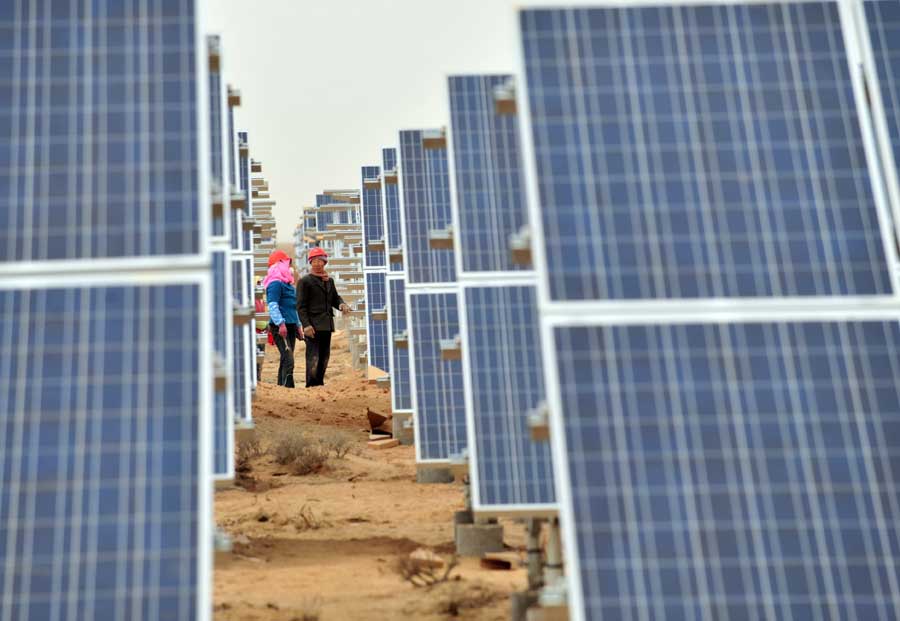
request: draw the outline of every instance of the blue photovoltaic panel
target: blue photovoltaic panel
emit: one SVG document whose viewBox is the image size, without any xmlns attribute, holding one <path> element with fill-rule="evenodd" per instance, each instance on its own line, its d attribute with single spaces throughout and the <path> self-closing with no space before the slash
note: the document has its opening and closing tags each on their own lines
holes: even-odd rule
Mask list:
<svg viewBox="0 0 900 621">
<path fill-rule="evenodd" d="M 228 151 L 229 155 L 229 166 L 228 173 L 229 183 L 236 186 L 237 184 L 236 180 L 239 173 L 237 169 L 237 144 L 234 119 L 234 107 L 228 103 L 228 127 L 229 147 Z"/>
<path fill-rule="evenodd" d="M 888 128 L 892 143 L 895 165 L 900 166 L 900 2 L 893 0 L 867 0 L 864 4 L 866 17 L 880 85 L 880 90 L 885 109 Z"/>
<path fill-rule="evenodd" d="M 412 407 L 412 401 L 410 381 L 409 349 L 394 346 L 394 337 L 408 329 L 405 299 L 405 280 L 398 278 L 388 278 L 387 283 L 389 298 L 389 318 L 388 335 L 391 360 L 390 365 L 390 380 L 392 395 L 392 411 L 410 411 Z"/>
<path fill-rule="evenodd" d="M 477 506 L 550 504 L 556 501 L 549 443 L 532 441 L 528 422 L 529 412 L 545 399 L 542 358 L 535 286 L 484 286 L 464 288 L 467 337 L 466 341 L 469 381 L 471 387 L 473 432 L 477 478 Z"/>
<path fill-rule="evenodd" d="M 223 117 L 223 110 L 224 84 L 219 70 L 210 68 L 209 75 L 209 85 L 210 147 L 211 179 L 223 196 L 227 195 L 228 189 L 225 184 L 225 164 L 223 157 L 226 149 L 223 140 L 225 133 L 225 121 Z M 212 235 L 220 237 L 227 235 L 225 210 L 223 209 L 222 216 L 213 215 Z M 220 46 L 220 36 L 214 35 L 208 37 L 210 48 L 219 50 Z"/>
<path fill-rule="evenodd" d="M 387 321 L 373 318 L 373 311 L 387 310 L 386 276 L 385 272 L 367 272 L 365 276 L 366 298 L 366 312 L 368 328 L 367 339 L 368 364 L 386 372 L 389 371 L 388 352 L 388 328 Z"/>
<path fill-rule="evenodd" d="M 327 225 L 337 221 L 335 218 L 335 212 L 325 212 L 317 211 L 316 215 L 317 221 L 317 230 L 321 232 L 327 231 L 328 227 Z M 316 206 L 320 206 L 336 202 L 332 196 L 325 194 L 317 194 L 316 199 Z"/>
<path fill-rule="evenodd" d="M 200 454 L 201 381 L 209 382 L 195 331 L 205 319 L 200 312 L 202 296 L 198 284 L 40 288 L 31 290 L 0 290 L 0 619 L 196 619 L 201 606 L 198 569 L 210 543 L 200 499 L 210 492 Z"/>
<path fill-rule="evenodd" d="M 233 415 L 229 410 L 228 390 L 217 390 L 214 396 L 213 441 L 213 476 L 230 476 L 233 471 L 232 436 L 233 430 L 230 424 Z M 228 362 L 226 341 L 230 336 L 228 329 L 229 322 L 224 321 L 225 316 L 232 313 L 232 301 L 228 294 L 228 283 L 226 270 L 227 260 L 226 252 L 214 251 L 212 255 L 213 265 L 213 303 L 215 315 L 219 318 L 214 323 L 215 351 L 224 364 Z"/>
<path fill-rule="evenodd" d="M 239 173 L 238 178 L 240 190 L 244 196 L 245 200 L 245 207 L 243 212 L 247 217 L 251 217 L 251 204 L 252 194 L 250 180 L 250 168 L 249 153 L 239 153 Z M 243 251 L 252 251 L 252 231 L 243 231 Z M 238 133 L 239 143 L 248 144 L 248 133 L 244 131 Z"/>
<path fill-rule="evenodd" d="M 390 180 L 386 174 L 383 180 L 384 203 L 385 235 L 387 249 L 402 247 L 401 217 L 400 213 L 399 188 L 396 177 Z M 397 148 L 383 148 L 382 152 L 383 158 L 383 170 L 387 173 L 389 171 L 397 172 Z M 403 270 L 403 262 L 394 262 L 389 264 L 389 271 L 394 272 L 399 272 Z"/>
<path fill-rule="evenodd" d="M 475 75 L 470 76 L 450 76 L 449 81 L 449 94 L 456 190 L 456 200 L 459 216 L 459 232 L 461 247 L 466 249 L 462 256 L 462 269 L 467 272 L 508 271 L 523 269 L 511 261 L 509 238 L 528 222 L 518 129 L 518 117 L 514 114 L 497 114 L 494 89 L 512 84 L 512 75 Z"/>
<path fill-rule="evenodd" d="M 369 251 L 369 244 L 374 240 L 384 240 L 383 210 L 381 200 L 381 178 L 379 166 L 363 166 L 362 171 L 362 198 L 363 229 L 365 248 L 365 264 L 366 268 L 379 267 L 385 267 L 385 251 Z M 365 179 L 378 180 L 378 186 L 367 187 Z"/>
<path fill-rule="evenodd" d="M 900 349 L 900 323 L 894 321 L 810 322 L 556 328 L 557 367 L 566 451 L 556 463 L 567 469 L 571 492 L 570 508 L 585 619 L 900 619 L 899 575 L 900 371 L 896 354 Z"/>
<path fill-rule="evenodd" d="M 554 301 L 572 300 L 890 294 L 891 287 L 850 78 L 848 61 L 836 2 L 700 6 L 529 10 L 520 14 L 539 203 L 547 261 L 555 265 L 549 293 Z"/>
<path fill-rule="evenodd" d="M 246 358 L 248 354 L 245 346 L 246 340 L 250 338 L 248 326 L 233 324 L 232 328 L 233 338 L 233 365 L 232 390 L 234 406 L 234 414 L 237 419 L 245 420 L 251 418 L 249 394 L 250 384 L 249 377 L 246 372 L 247 362 Z M 232 258 L 232 286 L 234 303 L 239 307 L 247 307 L 252 303 L 246 295 L 247 287 L 245 281 L 244 258 Z"/>
<path fill-rule="evenodd" d="M 442 282 L 453 282 L 456 278 L 453 253 L 451 249 L 429 249 L 429 232 L 446 228 L 451 224 L 451 215 L 446 147 L 425 149 L 423 145 L 423 130 L 405 130 L 400 132 L 400 147 L 402 172 L 401 177 L 406 232 L 405 263 L 408 284 Z"/>
<path fill-rule="evenodd" d="M 456 293 L 416 293 L 410 295 L 409 317 L 412 336 L 412 371 L 415 375 L 415 440 L 420 460 L 448 460 L 451 454 L 458 453 L 467 446 L 462 370 L 461 360 L 442 360 L 440 345 L 441 339 L 452 339 L 460 333 Z"/>
<path fill-rule="evenodd" d="M 200 218 L 207 213 L 199 194 L 195 2 L 188 0 L 130 7 L 113 2 L 91 7 L 76 3 L 0 2 L 0 263 L 33 261 L 200 254 Z"/>
</svg>

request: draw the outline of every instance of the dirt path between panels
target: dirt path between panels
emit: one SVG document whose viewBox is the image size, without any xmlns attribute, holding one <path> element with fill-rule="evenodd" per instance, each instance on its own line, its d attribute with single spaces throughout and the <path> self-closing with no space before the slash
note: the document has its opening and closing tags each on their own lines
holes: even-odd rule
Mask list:
<svg viewBox="0 0 900 621">
<path fill-rule="evenodd" d="M 413 586 L 398 573 L 398 562 L 421 547 L 449 560 L 453 549 L 452 514 L 462 508 L 462 488 L 456 484 L 416 484 L 413 447 L 376 450 L 367 447 L 366 408 L 390 413 L 390 396 L 386 390 L 367 383 L 359 373 L 352 370 L 345 337 L 337 332 L 326 387 L 286 389 L 273 385 L 277 353 L 269 349 L 254 407 L 258 443 L 237 451 L 239 472 L 236 487 L 215 493 L 216 522 L 234 538 L 234 552 L 216 559 L 214 582 L 214 619 L 225 621 L 341 621 L 471 619 L 504 620 L 509 618 L 509 594 L 526 586 L 525 570 L 518 566 L 506 571 L 482 570 L 477 559 L 462 559 L 448 581 L 429 588 Z M 341 445 L 350 452 L 338 459 L 333 448 L 326 462 L 310 459 L 311 474 L 298 475 L 299 466 L 279 464 L 275 458 L 289 450 Z M 524 530 L 517 523 L 505 523 L 505 542 L 511 550 L 524 554 Z M 302 351 L 298 351 L 295 378 L 303 377 Z M 286 440 L 304 434 L 298 448 Z"/>
</svg>

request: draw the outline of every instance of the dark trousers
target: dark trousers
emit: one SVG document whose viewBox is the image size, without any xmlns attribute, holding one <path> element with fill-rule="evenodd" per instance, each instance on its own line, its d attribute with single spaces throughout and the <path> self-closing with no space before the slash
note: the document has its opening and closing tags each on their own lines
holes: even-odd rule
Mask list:
<svg viewBox="0 0 900 621">
<path fill-rule="evenodd" d="M 305 337 L 306 349 L 306 386 L 308 387 L 324 385 L 324 378 L 330 356 L 331 337 L 332 333 L 329 331 L 316 331 L 315 337 Z"/>
<path fill-rule="evenodd" d="M 270 322 L 270 329 L 273 333 L 273 338 L 280 353 L 280 363 L 278 373 L 278 385 L 292 388 L 295 386 L 293 377 L 294 363 L 294 349 L 296 341 L 297 324 L 285 324 L 287 328 L 287 335 L 286 339 L 281 337 L 278 332 L 278 326 Z"/>
</svg>

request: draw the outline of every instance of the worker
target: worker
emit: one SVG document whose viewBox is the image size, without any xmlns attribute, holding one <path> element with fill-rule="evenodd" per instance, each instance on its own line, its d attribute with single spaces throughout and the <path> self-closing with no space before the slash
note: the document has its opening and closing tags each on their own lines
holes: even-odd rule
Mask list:
<svg viewBox="0 0 900 621">
<path fill-rule="evenodd" d="M 297 299 L 294 274 L 291 268 L 291 258 L 282 250 L 275 250 L 268 258 L 269 269 L 262 286 L 266 292 L 270 321 L 269 329 L 280 354 L 280 362 L 277 381 L 278 385 L 290 388 L 294 387 L 293 369 L 294 365 L 294 350 L 299 324 L 296 307 Z"/>
<path fill-rule="evenodd" d="M 344 312 L 350 311 L 349 307 L 337 292 L 334 282 L 325 271 L 328 257 L 326 252 L 321 247 L 314 247 L 308 252 L 309 273 L 302 277 L 299 283 L 297 310 L 306 347 L 306 387 L 323 386 L 325 373 L 329 362 L 332 333 L 334 329 L 333 309 L 338 309 Z"/>
</svg>

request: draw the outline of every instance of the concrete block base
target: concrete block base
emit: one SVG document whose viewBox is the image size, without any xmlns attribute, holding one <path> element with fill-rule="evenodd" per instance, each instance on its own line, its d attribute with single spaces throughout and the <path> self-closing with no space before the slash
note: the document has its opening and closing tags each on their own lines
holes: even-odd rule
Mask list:
<svg viewBox="0 0 900 621">
<path fill-rule="evenodd" d="M 527 614 L 529 608 L 537 604 L 538 600 L 538 593 L 530 591 L 513 592 L 510 597 L 511 606 L 510 621 L 527 621 Z"/>
<path fill-rule="evenodd" d="M 455 529 L 456 549 L 457 554 L 466 557 L 480 557 L 489 552 L 499 552 L 503 550 L 503 526 L 498 524 L 475 524 L 457 524 Z"/>
<path fill-rule="evenodd" d="M 437 483 L 444 484 L 454 482 L 454 477 L 448 468 L 421 468 L 417 468 L 417 483 Z"/>
<path fill-rule="evenodd" d="M 414 430 L 411 426 L 407 426 L 406 423 L 411 420 L 412 415 L 408 413 L 394 413 L 392 419 L 392 430 L 394 437 L 400 441 L 401 445 L 410 445 L 414 444 Z"/>
</svg>

